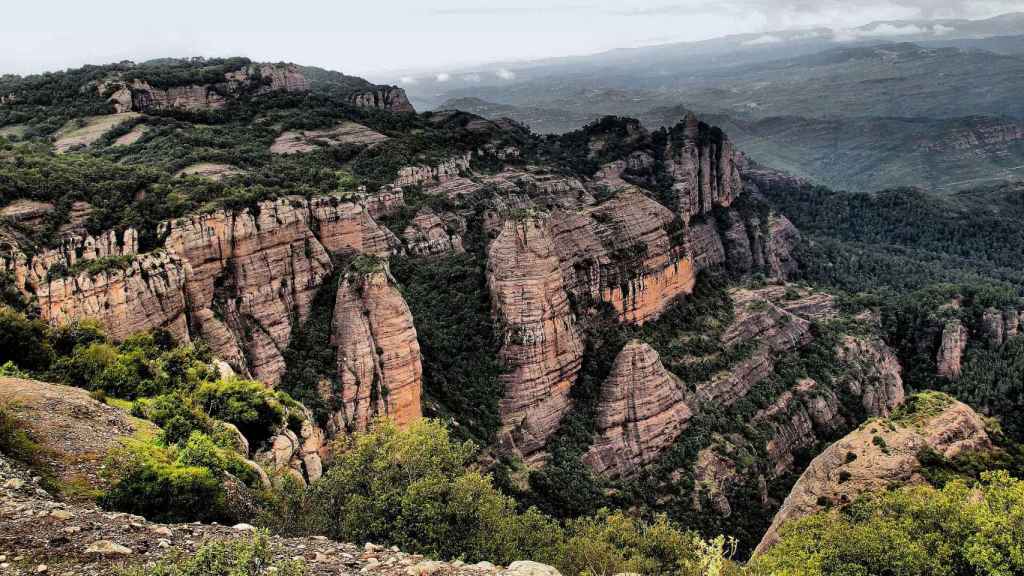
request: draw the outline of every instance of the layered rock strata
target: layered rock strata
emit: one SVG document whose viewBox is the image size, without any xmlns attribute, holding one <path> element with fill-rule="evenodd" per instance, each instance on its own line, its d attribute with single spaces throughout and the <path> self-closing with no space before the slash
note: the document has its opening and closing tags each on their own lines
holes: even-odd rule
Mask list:
<svg viewBox="0 0 1024 576">
<path fill-rule="evenodd" d="M 686 426 L 693 413 L 687 404 L 685 387 L 679 379 L 664 368 L 656 351 L 647 344 L 635 340 L 626 344 L 617 357 L 610 373 L 601 388 L 597 419 L 597 434 L 594 442 L 583 461 L 599 474 L 623 475 L 628 474 L 651 462 L 673 443 Z"/>
<path fill-rule="evenodd" d="M 386 416 L 399 426 L 404 426 L 421 417 L 422 366 L 417 335 L 409 307 L 393 283 L 385 264 L 381 263 L 379 270 L 367 273 L 349 272 L 338 288 L 334 314 L 332 343 L 336 348 L 342 410 L 332 416 L 328 426 L 329 432 L 335 434 L 347 431 L 365 431 L 376 416 Z"/>
<path fill-rule="evenodd" d="M 508 219 L 489 249 L 487 277 L 497 323 L 501 328 L 504 342 L 499 355 L 509 370 L 502 377 L 506 393 L 498 405 L 502 422 L 500 441 L 505 449 L 522 455 L 527 462 L 535 463 L 544 457 L 540 452 L 570 406 L 569 391 L 580 369 L 584 346 L 569 303 L 559 260 L 545 222 L 534 217 L 521 220 Z"/>
<path fill-rule="evenodd" d="M 420 256 L 441 256 L 461 253 L 465 252 L 458 228 L 460 224 L 463 229 L 465 225 L 459 216 L 449 215 L 449 222 L 429 209 L 425 208 L 418 213 L 402 234 L 409 253 Z"/>
<path fill-rule="evenodd" d="M 731 143 L 720 130 L 702 123 L 690 112 L 680 126 L 673 130 L 664 154 L 669 160 L 669 172 L 674 181 L 673 187 L 680 214 L 687 221 L 694 216 L 709 214 L 716 206 L 728 207 L 743 189 L 735 152 Z"/>
<path fill-rule="evenodd" d="M 964 404 L 948 399 L 946 406 L 934 415 L 927 414 L 896 420 L 869 422 L 830 447 L 813 460 L 791 491 L 754 553 L 761 554 L 779 540 L 779 528 L 788 521 L 818 512 L 825 506 L 843 506 L 865 493 L 923 482 L 919 454 L 927 448 L 949 459 L 966 452 L 992 449 L 992 445 L 985 428 L 983 418 Z"/>
</svg>

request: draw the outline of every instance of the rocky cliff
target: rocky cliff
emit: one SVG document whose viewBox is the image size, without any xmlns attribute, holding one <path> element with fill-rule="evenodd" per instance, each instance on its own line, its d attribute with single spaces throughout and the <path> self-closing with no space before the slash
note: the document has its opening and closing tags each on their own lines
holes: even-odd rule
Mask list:
<svg viewBox="0 0 1024 576">
<path fill-rule="evenodd" d="M 635 340 L 628 343 L 617 356 L 611 372 L 601 388 L 597 417 L 597 436 L 584 461 L 597 473 L 615 475 L 629 474 L 648 464 L 673 443 L 686 426 L 693 412 L 686 402 L 686 391 L 683 383 L 664 368 L 656 351 L 647 344 Z"/>
<path fill-rule="evenodd" d="M 461 253 L 465 251 L 462 244 L 461 234 L 465 229 L 465 220 L 456 214 L 446 214 L 438 215 L 428 208 L 424 208 L 418 212 L 402 235 L 409 253 L 420 256 L 440 256 Z"/>
<path fill-rule="evenodd" d="M 919 456 L 922 450 L 929 449 L 951 458 L 965 452 L 992 449 L 982 417 L 965 405 L 942 395 L 930 394 L 927 399 L 914 402 L 924 406 L 917 411 L 911 410 L 892 419 L 869 421 L 815 458 L 793 488 L 755 553 L 762 553 L 778 541 L 778 530 L 785 522 L 817 512 L 825 506 L 844 506 L 865 493 L 923 481 Z"/>
<path fill-rule="evenodd" d="M 387 416 L 401 427 L 421 417 L 422 371 L 419 343 L 409 307 L 396 288 L 384 262 L 373 261 L 369 264 L 373 269 L 369 271 L 354 270 L 346 274 L 338 289 L 334 314 L 332 343 L 337 349 L 339 391 L 325 390 L 320 393 L 327 399 L 340 394 L 341 411 L 332 416 L 328 426 L 329 432 L 365 431 L 376 416 Z"/>
<path fill-rule="evenodd" d="M 389 86 L 380 86 L 372 89 L 354 93 L 349 99 L 354 106 L 382 110 L 392 112 L 399 112 L 414 113 L 415 109 L 409 101 L 405 91 L 400 88 Z"/>
<path fill-rule="evenodd" d="M 528 462 L 542 458 L 541 451 L 570 405 L 569 393 L 580 367 L 584 346 L 571 309 L 558 257 L 546 221 L 530 217 L 522 220 L 509 219 L 489 248 L 487 275 L 495 316 L 504 340 L 500 355 L 508 370 L 502 378 L 506 392 L 499 405 L 502 424 L 500 441 L 505 449 L 521 454 Z"/>
<path fill-rule="evenodd" d="M 69 235 L 58 247 L 29 258 L 14 244 L 0 258 L 0 268 L 10 272 L 25 295 L 38 300 L 41 316 L 54 325 L 90 316 L 99 320 L 116 340 L 138 331 L 159 327 L 169 328 L 182 342 L 198 336 L 206 340 L 218 357 L 228 362 L 235 371 L 275 385 L 284 370 L 283 352 L 290 340 L 294 322 L 304 322 L 315 293 L 334 267 L 330 255 L 366 254 L 384 257 L 401 250 L 401 243 L 385 228 L 378 225 L 365 205 L 329 196 L 309 200 L 295 197 L 262 202 L 253 208 L 236 212 L 222 210 L 163 223 L 160 235 L 165 238 L 163 248 L 147 254 L 137 254 L 137 233 L 130 229 L 119 235 L 112 232 L 98 237 Z"/>
<path fill-rule="evenodd" d="M 709 214 L 715 206 L 728 207 L 743 188 L 733 146 L 721 130 L 702 123 L 690 112 L 681 124 L 672 131 L 665 155 L 669 160 L 669 171 L 674 182 L 673 187 L 680 214 L 686 220 L 698 215 Z"/>
</svg>

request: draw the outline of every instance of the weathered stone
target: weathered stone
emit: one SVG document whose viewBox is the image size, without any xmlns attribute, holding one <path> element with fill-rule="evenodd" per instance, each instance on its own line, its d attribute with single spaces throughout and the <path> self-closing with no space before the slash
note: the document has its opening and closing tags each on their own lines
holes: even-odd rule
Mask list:
<svg viewBox="0 0 1024 576">
<path fill-rule="evenodd" d="M 506 392 L 499 405 L 502 422 L 500 441 L 505 449 L 519 453 L 529 461 L 537 462 L 544 445 L 570 406 L 569 392 L 579 370 L 584 348 L 574 315 L 570 309 L 559 261 L 545 222 L 534 218 L 522 220 L 508 220 L 489 250 L 487 277 L 496 316 L 504 341 L 500 355 L 509 370 L 502 378 Z"/>
<path fill-rule="evenodd" d="M 628 343 L 619 354 L 607 379 L 602 386 L 597 415 L 597 433 L 593 446 L 583 459 L 595 472 L 604 474 L 627 475 L 652 461 L 665 449 L 673 443 L 685 427 L 693 412 L 686 403 L 686 391 L 682 382 L 662 366 L 657 352 L 647 344 L 635 340 Z"/>
<path fill-rule="evenodd" d="M 962 358 L 968 343 L 968 332 L 960 320 L 954 319 L 947 323 L 943 330 L 940 346 L 936 359 L 938 375 L 945 378 L 954 379 L 959 379 L 962 368 Z"/>
<path fill-rule="evenodd" d="M 381 263 L 381 270 L 366 273 L 355 271 L 348 273 L 337 291 L 332 342 L 336 347 L 343 408 L 331 418 L 329 429 L 334 433 L 345 431 L 365 431 L 374 417 L 386 415 L 399 426 L 405 426 L 421 417 L 422 369 L 419 346 L 411 312 L 395 285 L 385 264 Z"/>
</svg>

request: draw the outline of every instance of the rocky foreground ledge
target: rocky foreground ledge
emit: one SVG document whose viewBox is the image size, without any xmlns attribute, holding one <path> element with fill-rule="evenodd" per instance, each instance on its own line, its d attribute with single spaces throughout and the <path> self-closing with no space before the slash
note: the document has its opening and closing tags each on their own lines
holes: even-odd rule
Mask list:
<svg viewBox="0 0 1024 576">
<path fill-rule="evenodd" d="M 124 568 L 195 553 L 203 544 L 213 541 L 251 538 L 254 528 L 243 523 L 233 527 L 201 524 L 157 524 L 135 515 L 106 512 L 95 507 L 58 502 L 38 485 L 38 479 L 0 455 L 0 575 L 41 574 L 75 576 L 115 575 Z M 323 537 L 286 538 L 270 537 L 275 560 L 303 559 L 309 576 L 345 575 L 416 576 L 561 576 L 553 567 L 527 561 L 515 562 L 506 569 L 486 562 L 474 564 L 440 562 L 371 543 L 360 546 L 335 542 Z"/>
</svg>

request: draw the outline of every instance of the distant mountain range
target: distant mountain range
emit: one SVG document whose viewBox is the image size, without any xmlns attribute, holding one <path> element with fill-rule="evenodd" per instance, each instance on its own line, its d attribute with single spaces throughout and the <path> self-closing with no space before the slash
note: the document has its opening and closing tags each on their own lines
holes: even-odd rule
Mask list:
<svg viewBox="0 0 1024 576">
<path fill-rule="evenodd" d="M 727 127 L 740 147 L 757 160 L 834 187 L 865 190 L 896 185 L 949 189 L 1024 175 L 1024 138 L 1021 131 L 1024 107 L 1024 14 L 1016 13 L 985 20 L 885 21 L 846 31 L 823 29 L 729 36 L 713 40 L 612 51 L 590 56 L 547 60 L 507 67 L 506 79 L 490 78 L 473 70 L 451 74 L 447 81 L 426 80 L 407 85 L 411 100 L 421 108 L 458 108 L 492 118 L 508 116 L 541 132 L 563 133 L 606 114 L 639 118 L 649 125 L 672 125 L 688 109 Z"/>
</svg>

